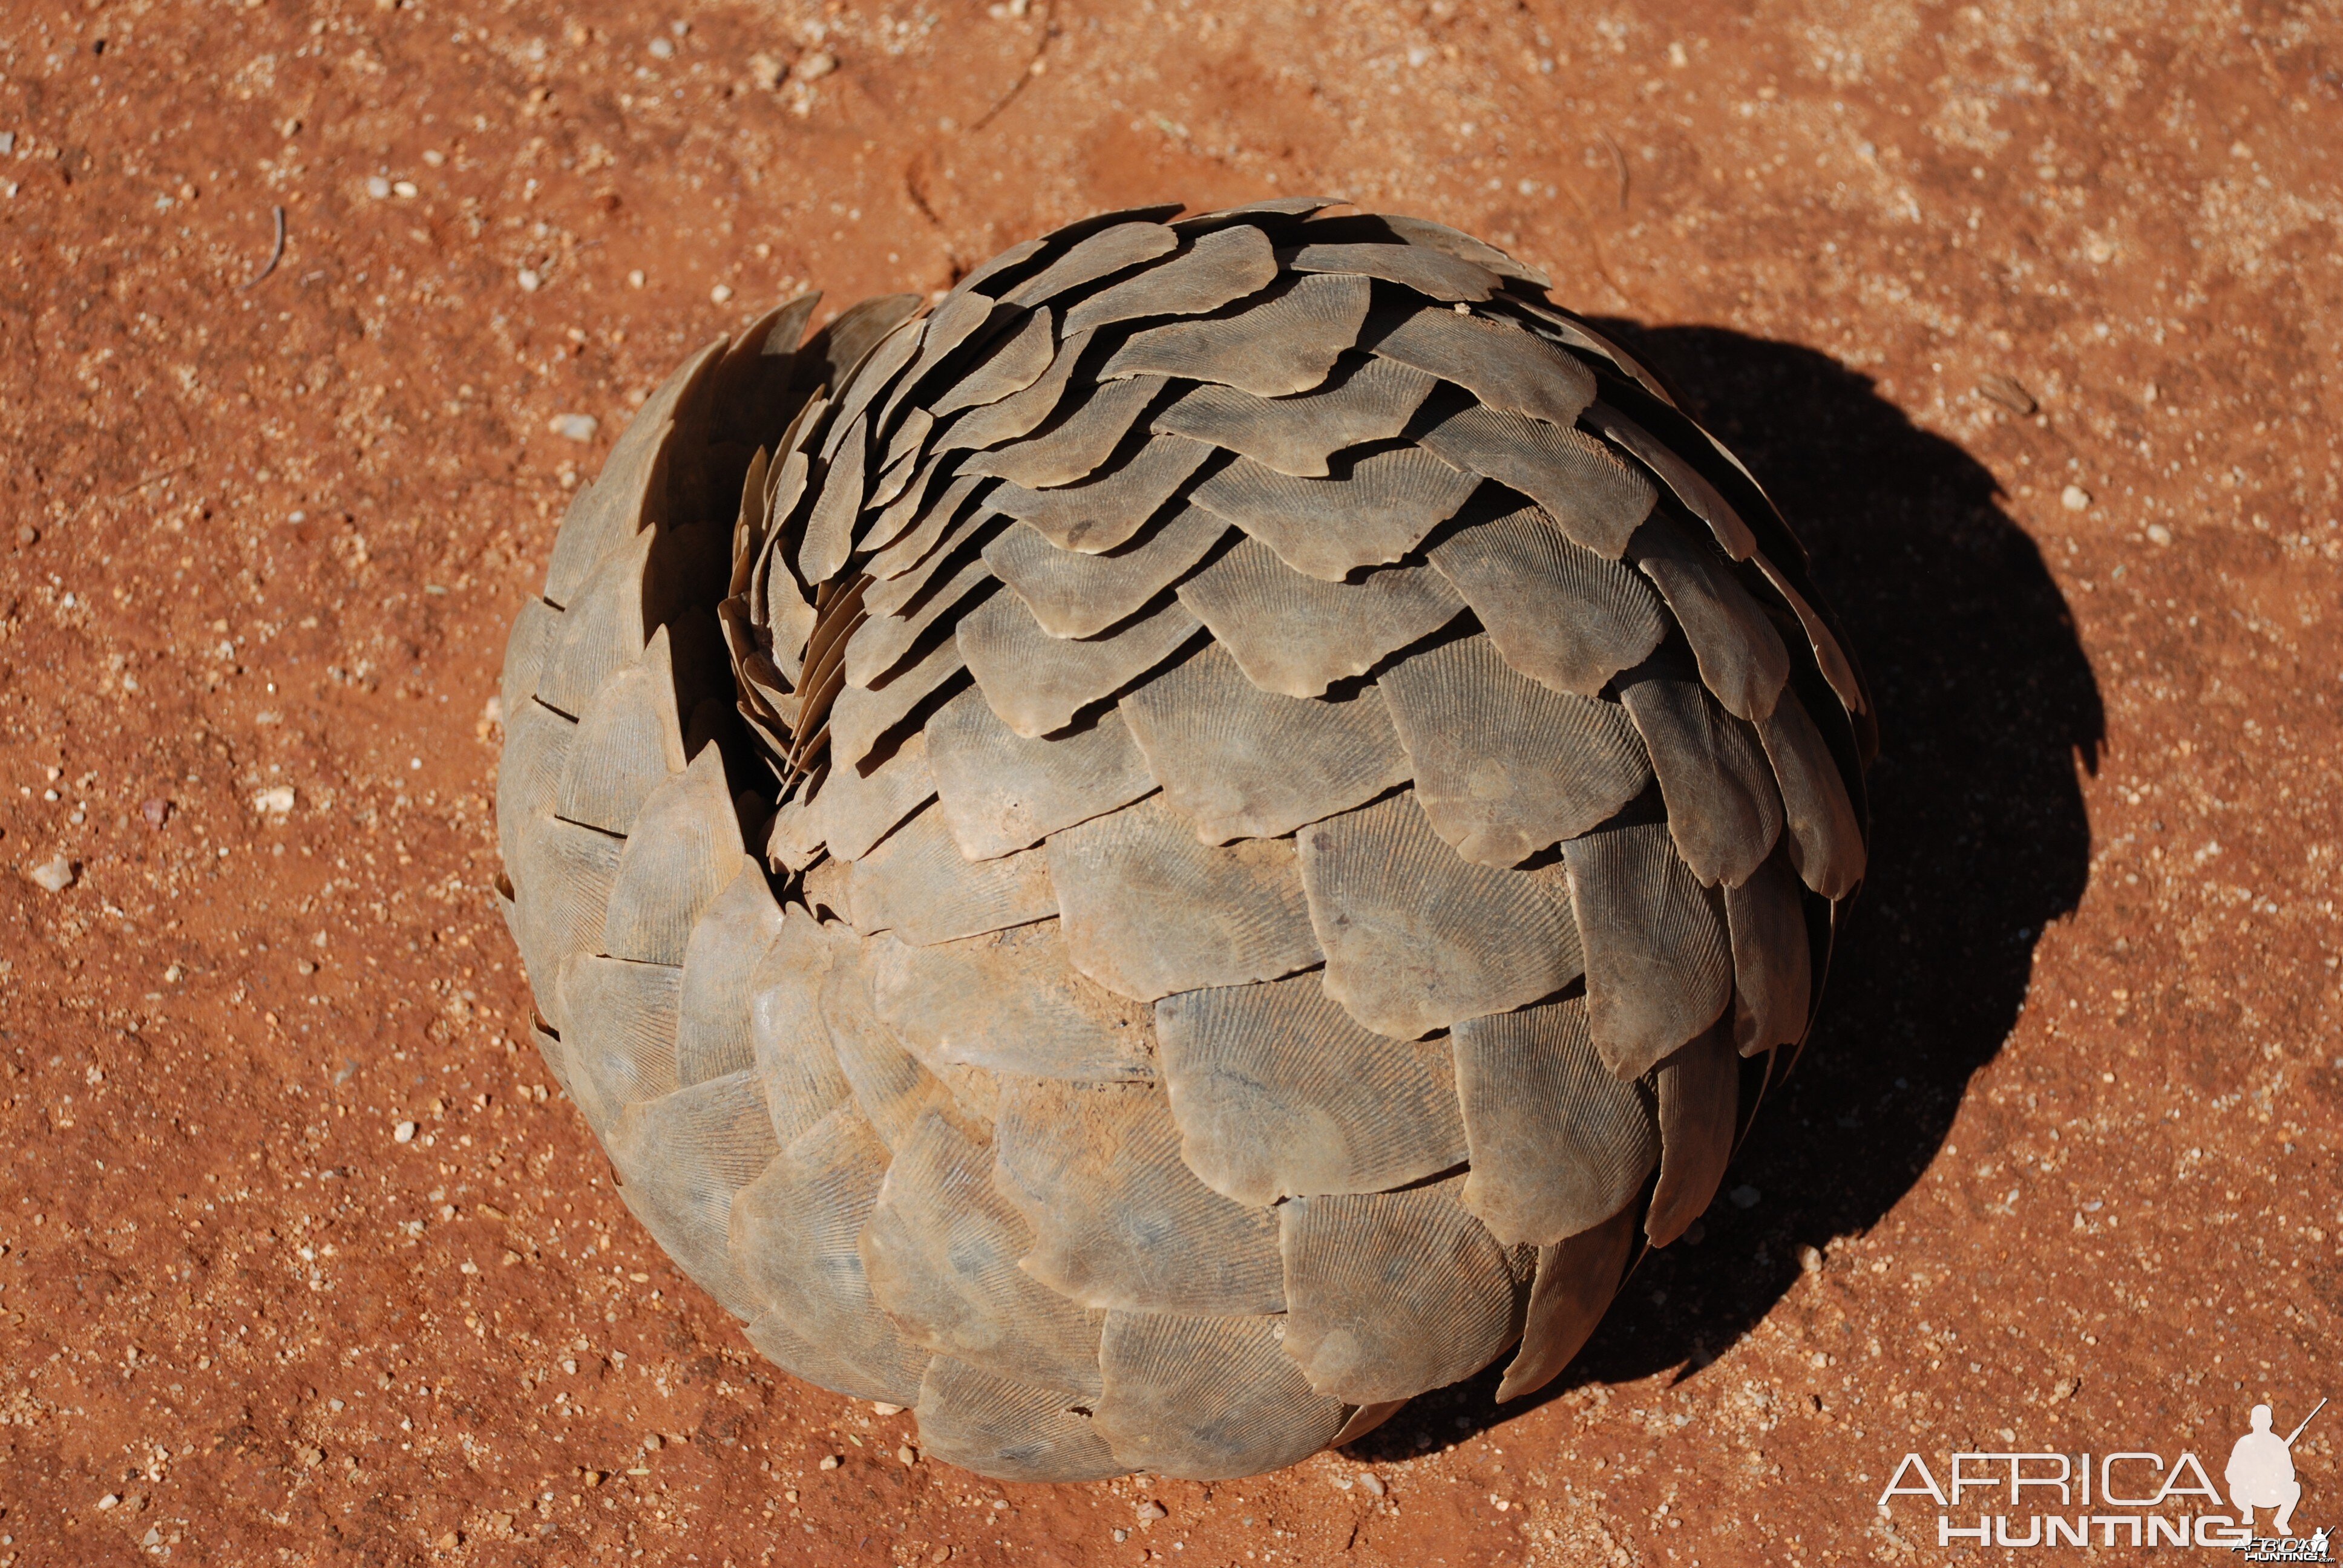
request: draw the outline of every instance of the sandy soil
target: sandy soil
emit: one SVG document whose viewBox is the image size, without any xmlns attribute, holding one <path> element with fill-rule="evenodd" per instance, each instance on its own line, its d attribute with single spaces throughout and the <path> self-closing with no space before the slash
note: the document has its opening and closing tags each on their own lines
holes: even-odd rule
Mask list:
<svg viewBox="0 0 2343 1568">
<path fill-rule="evenodd" d="M 2336 920 L 2343 535 L 2335 447 L 2343 40 L 2313 6 L 2083 3 L 2046 10 L 1780 0 L 1649 6 L 1073 3 L 711 5 L 22 0 L 0 24 L 0 1565 L 74 1563 L 1390 1564 L 1937 1562 L 1933 1504 L 1873 1505 L 1902 1453 L 2015 1448 L 2223 1456 L 2258 1399 L 2291 1422 L 2343 1382 L 2343 1078 Z M 1764 1115 L 1701 1238 L 1647 1261 L 1581 1364 L 1533 1408 L 1493 1409 L 1489 1379 L 1426 1400 L 1350 1452 L 1244 1483 L 996 1487 L 903 1451 L 910 1424 L 776 1375 L 628 1219 L 582 1124 L 524 1048 L 525 987 L 490 903 L 494 672 L 566 493 L 673 360 L 788 292 L 939 288 L 999 246 L 1095 207 L 1325 190 L 1488 234 L 1554 272 L 1562 299 L 1618 319 L 1744 452 L 1804 528 L 1880 691 L 1875 870 L 1804 1068 Z M 2343 1518 L 2334 1408 L 2297 1445 L 2306 1525 Z"/>
</svg>

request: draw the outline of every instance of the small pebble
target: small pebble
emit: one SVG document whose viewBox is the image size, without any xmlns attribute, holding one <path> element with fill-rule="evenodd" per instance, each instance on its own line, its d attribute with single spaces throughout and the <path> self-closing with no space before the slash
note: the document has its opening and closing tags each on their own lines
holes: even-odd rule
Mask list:
<svg viewBox="0 0 2343 1568">
<path fill-rule="evenodd" d="M 840 1468 L 842 1462 L 840 1456 L 835 1455 L 827 1455 L 820 1462 L 818 1468 L 822 1471 L 832 1471 Z"/>
<path fill-rule="evenodd" d="M 598 420 L 593 416 L 576 413 L 566 413 L 557 416 L 549 424 L 555 433 L 570 441 L 583 443 L 591 441 L 598 429 Z"/>
<path fill-rule="evenodd" d="M 1160 1503 L 1152 1500 L 1141 1500 L 1135 1505 L 1134 1514 L 1140 1523 L 1146 1524 L 1167 1517 L 1168 1511 Z"/>
<path fill-rule="evenodd" d="M 628 272 L 627 279 L 629 286 L 639 289 L 645 286 L 646 275 L 642 269 L 633 269 Z"/>
<path fill-rule="evenodd" d="M 2078 513 L 2087 510 L 2093 503 L 2093 496 L 2081 487 L 2070 484 L 2065 487 L 2061 494 L 2061 504 L 2066 509 Z"/>
<path fill-rule="evenodd" d="M 1797 1251 L 1797 1257 L 1802 1272 L 1815 1273 L 1821 1271 L 1825 1259 L 1819 1250 L 1811 1245 L 1801 1245 Z"/>
<path fill-rule="evenodd" d="M 649 52 L 656 58 L 662 60 L 671 59 L 676 53 L 674 45 L 669 39 L 662 37 L 655 37 L 649 45 Z"/>
<path fill-rule="evenodd" d="M 2159 546 L 2167 546 L 2172 542 L 2173 537 L 2170 529 L 2165 525 L 2159 523 L 2149 525 L 2145 531 L 2147 537 L 2151 542 Z"/>
<path fill-rule="evenodd" d="M 176 984 L 184 978 L 184 970 L 179 964 L 174 963 L 166 968 L 163 978 L 166 983 Z"/>
<path fill-rule="evenodd" d="M 1115 1543 L 1120 1543 L 1128 1540 L 1129 1531 L 1121 1528 L 1117 1528 L 1111 1531 L 1111 1538 Z"/>
<path fill-rule="evenodd" d="M 157 797 L 149 799 L 142 803 L 141 811 L 142 817 L 151 828 L 159 829 L 166 823 L 173 809 L 173 803 L 167 799 Z"/>
<path fill-rule="evenodd" d="M 100 1498 L 96 1505 L 100 1511 L 109 1511 L 119 1505 L 121 1500 L 117 1494 L 108 1493 Z"/>
<path fill-rule="evenodd" d="M 533 269 L 524 268 L 518 272 L 517 280 L 522 291 L 532 293 L 538 290 L 541 286 L 543 279 L 540 274 Z"/>
<path fill-rule="evenodd" d="M 905 1407 L 883 1402 L 874 1402 L 872 1407 L 875 1413 L 883 1417 L 900 1414 Z"/>
<path fill-rule="evenodd" d="M 1744 1183 L 1732 1190 L 1727 1196 L 1735 1207 L 1744 1210 L 1754 1208 L 1761 1201 L 1762 1193 L 1751 1184 Z"/>
<path fill-rule="evenodd" d="M 370 176 L 365 184 L 368 196 L 377 199 L 386 199 L 391 195 L 392 187 L 390 183 L 385 176 Z"/>
<path fill-rule="evenodd" d="M 1381 1497 L 1386 1494 L 1386 1486 L 1380 1477 L 1371 1472 L 1361 1474 L 1358 1479 L 1358 1484 L 1374 1496 Z"/>
<path fill-rule="evenodd" d="M 416 1135 L 418 1124 L 411 1120 L 397 1123 L 394 1131 L 394 1141 L 403 1144 L 410 1142 Z"/>
<path fill-rule="evenodd" d="M 60 853 L 29 869 L 28 875 L 36 885 L 52 893 L 61 892 L 73 884 L 77 876 L 71 861 Z"/>
<path fill-rule="evenodd" d="M 288 815 L 295 804 L 295 790 L 289 786 L 277 786 L 258 792 L 254 798 L 254 806 L 256 810 L 277 816 Z"/>
<path fill-rule="evenodd" d="M 710 298 L 716 304 L 720 306 L 729 302 L 734 297 L 734 291 L 729 285 L 719 283 L 710 289 Z"/>
<path fill-rule="evenodd" d="M 895 1455 L 900 1462 L 907 1466 L 917 1463 L 918 1454 L 909 1444 L 899 1446 Z"/>
<path fill-rule="evenodd" d="M 802 57 L 797 62 L 792 74 L 798 80 L 807 82 L 817 81 L 832 73 L 838 68 L 839 63 L 835 55 L 826 51 L 818 51 Z"/>
<path fill-rule="evenodd" d="M 15 533 L 16 543 L 21 547 L 28 547 L 37 542 L 40 537 L 39 530 L 31 524 L 20 525 Z"/>
<path fill-rule="evenodd" d="M 418 195 L 418 188 L 415 182 L 408 180 L 400 180 L 393 183 L 391 187 L 392 193 L 403 199 L 410 199 Z"/>
</svg>

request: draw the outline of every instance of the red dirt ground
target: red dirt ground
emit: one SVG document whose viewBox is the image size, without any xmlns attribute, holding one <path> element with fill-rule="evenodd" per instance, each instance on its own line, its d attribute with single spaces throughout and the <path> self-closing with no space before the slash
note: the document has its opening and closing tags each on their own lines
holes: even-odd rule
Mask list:
<svg viewBox="0 0 2343 1568">
<path fill-rule="evenodd" d="M 2331 13 L 2266 1 L 2014 7 L 1751 0 L 1670 5 L 1066 3 L 732 5 L 19 0 L 0 25 L 0 1566 L 161 1559 L 182 1563 L 1689 1563 L 1949 1562 L 1926 1499 L 1873 1505 L 1903 1452 L 2192 1450 L 2214 1473 L 2258 1399 L 2288 1425 L 2343 1383 L 2343 1063 L 2336 934 L 2343 539 L 2335 450 L 2343 44 Z M 563 496 L 674 360 L 795 289 L 938 289 L 996 248 L 1095 207 L 1327 190 L 1485 233 L 1554 271 L 1562 300 L 1624 320 L 1799 518 L 1881 696 L 1874 870 L 1805 1066 L 1763 1117 L 1700 1240 L 1646 1261 L 1581 1364 L 1532 1409 L 1491 1407 L 1489 1379 L 1426 1400 L 1351 1451 L 1247 1483 L 999 1487 L 899 1452 L 910 1424 L 778 1376 L 628 1220 L 584 1127 L 525 1048 L 526 990 L 489 900 L 495 671 L 516 600 L 538 581 Z M 2334 1409 L 2298 1443 L 2306 1527 L 2343 1518 Z M 567 413 L 600 421 L 583 445 L 549 430 Z"/>
</svg>

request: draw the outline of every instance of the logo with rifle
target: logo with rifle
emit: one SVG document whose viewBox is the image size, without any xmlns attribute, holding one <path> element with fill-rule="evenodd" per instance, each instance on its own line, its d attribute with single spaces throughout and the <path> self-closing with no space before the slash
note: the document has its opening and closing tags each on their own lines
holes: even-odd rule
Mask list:
<svg viewBox="0 0 2343 1568">
<path fill-rule="evenodd" d="M 2074 1454 L 2047 1451 L 1952 1453 L 1942 1483 L 1920 1453 L 1906 1452 L 1875 1503 L 1891 1533 L 1896 1531 L 1896 1500 L 1925 1496 L 1936 1505 L 1935 1544 L 2020 1549 L 2060 1546 L 2147 1549 L 2191 1546 L 2237 1553 L 2248 1563 L 2334 1563 L 2329 1529 L 2295 1534 L 2295 1516 L 2306 1493 L 2295 1465 L 2295 1444 L 2328 1403 L 2324 1399 L 2283 1437 L 2273 1430 L 2274 1412 L 2266 1403 L 2251 1408 L 2247 1432 L 2235 1442 L 2217 1489 L 2196 1453 L 2184 1449 L 2168 1465 L 2159 1453 L 2139 1451 Z M 2001 1503 L 2002 1512 L 1966 1512 L 1981 1503 Z M 2258 1533 L 2256 1515 L 2266 1511 L 2268 1534 Z"/>
</svg>

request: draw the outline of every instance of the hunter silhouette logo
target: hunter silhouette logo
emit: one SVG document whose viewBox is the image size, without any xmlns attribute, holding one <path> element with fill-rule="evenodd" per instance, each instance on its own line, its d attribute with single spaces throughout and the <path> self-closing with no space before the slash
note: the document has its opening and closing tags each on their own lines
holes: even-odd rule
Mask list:
<svg viewBox="0 0 2343 1568">
<path fill-rule="evenodd" d="M 1921 1454 L 1906 1452 L 1875 1502 L 1892 1532 L 1895 1499 L 1925 1496 L 1936 1505 L 1936 1546 L 2163 1548 L 2191 1546 L 2239 1553 L 2245 1562 L 2333 1563 L 2328 1529 L 2290 1533 L 2306 1490 L 2295 1471 L 2295 1444 L 2328 1402 L 2323 1399 L 2289 1433 L 2276 1433 L 2270 1405 L 2253 1406 L 2247 1432 L 2234 1442 L 2223 1474 L 2230 1513 L 2217 1513 L 2225 1499 L 2195 1453 L 2185 1450 L 2168 1462 L 2159 1453 L 2138 1451 L 2074 1454 L 2042 1450 L 1954 1452 L 1941 1484 Z M 1978 1501 L 1964 1495 L 1980 1492 L 2001 1503 L 2001 1512 L 1965 1513 Z M 2268 1535 L 2256 1533 L 2255 1515 L 2268 1510 Z"/>
<path fill-rule="evenodd" d="M 2277 1511 L 2270 1523 L 2275 1536 L 2288 1536 L 2292 1513 L 2301 1498 L 2302 1488 L 2294 1473 L 2292 1444 L 2328 1402 L 2324 1399 L 2285 1439 L 2278 1438 L 2271 1432 L 2272 1412 L 2268 1405 L 2254 1405 L 2250 1416 L 2251 1432 L 2237 1440 L 2225 1472 L 2232 1503 L 2239 1511 L 2239 1524 L 2251 1529 L 2257 1508 L 2273 1508 Z"/>
</svg>

